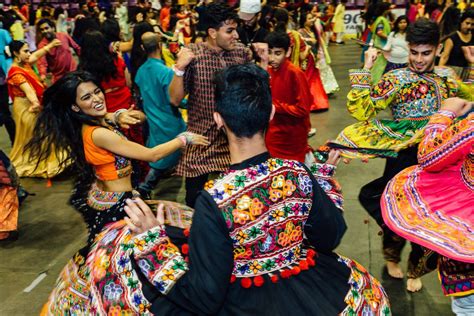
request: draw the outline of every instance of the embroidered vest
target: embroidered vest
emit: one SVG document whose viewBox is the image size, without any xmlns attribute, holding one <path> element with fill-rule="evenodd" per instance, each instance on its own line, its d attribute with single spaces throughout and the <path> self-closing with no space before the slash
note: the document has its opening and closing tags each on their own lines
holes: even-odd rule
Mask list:
<svg viewBox="0 0 474 316">
<path fill-rule="evenodd" d="M 252 283 L 249 278 L 253 277 L 253 284 L 259 287 L 263 284 L 262 275 L 268 274 L 274 282 L 279 278 L 275 275 L 278 271 L 283 279 L 304 270 L 314 263 L 315 250 L 305 250 L 302 245 L 304 237 L 303 228 L 312 207 L 313 189 L 313 184 L 306 170 L 299 162 L 272 158 L 260 164 L 243 170 L 226 172 L 219 179 L 206 183 L 206 189 L 213 198 L 224 216 L 234 248 L 234 257 L 233 280 L 241 278 L 242 287 L 250 287 Z"/>
</svg>

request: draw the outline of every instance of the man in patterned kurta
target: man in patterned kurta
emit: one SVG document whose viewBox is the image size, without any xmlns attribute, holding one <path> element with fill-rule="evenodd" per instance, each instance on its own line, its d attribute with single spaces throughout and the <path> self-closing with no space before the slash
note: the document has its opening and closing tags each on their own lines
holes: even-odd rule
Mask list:
<svg viewBox="0 0 474 316">
<path fill-rule="evenodd" d="M 402 170 L 417 163 L 417 146 L 423 135 L 423 129 L 432 114 L 439 109 L 444 98 L 457 96 L 469 99 L 473 98 L 472 89 L 455 80 L 450 69 L 434 67 L 435 59 L 439 49 L 439 30 L 436 23 L 421 19 L 409 27 L 407 35 L 410 50 L 409 57 L 409 67 L 391 71 L 384 75 L 380 81 L 373 86 L 370 71 L 377 56 L 377 50 L 369 49 L 366 53 L 364 69 L 349 71 L 352 88 L 348 95 L 347 108 L 351 115 L 361 122 L 349 126 L 342 131 L 333 143 L 333 147 L 343 148 L 342 155 L 349 158 L 359 158 L 388 157 L 383 176 L 362 187 L 359 197 L 360 202 L 383 229 L 383 250 L 389 274 L 396 278 L 402 278 L 403 274 L 399 264 L 401 251 L 405 243 L 404 239 L 396 235 L 385 226 L 381 215 L 380 198 L 385 187 L 389 180 Z M 427 267 L 421 264 L 423 249 L 413 243 L 408 266 L 408 290 L 415 291 L 421 289 L 420 276 L 427 271 Z M 393 116 L 393 120 L 379 120 L 374 118 L 376 114 L 390 106 Z"/>
<path fill-rule="evenodd" d="M 215 110 L 214 95 L 214 84 L 213 80 L 215 72 L 234 64 L 243 64 L 251 61 L 250 51 L 238 42 L 237 23 L 238 17 L 228 6 L 221 4 L 211 4 L 206 7 L 206 12 L 200 21 L 207 33 L 207 42 L 189 45 L 180 52 L 174 69 L 175 75 L 169 89 L 171 102 L 178 106 L 185 94 L 189 94 L 188 105 L 188 130 L 207 136 L 211 143 L 209 147 L 196 148 L 185 150 L 178 165 L 177 173 L 186 177 L 186 202 L 189 206 L 193 206 L 198 193 L 203 187 L 208 178 L 209 174 L 227 170 L 230 162 L 229 152 L 225 136 L 217 127 L 213 119 L 213 114 Z"/>
<path fill-rule="evenodd" d="M 117 270 L 101 274 L 93 267 L 91 272 L 92 284 L 117 284 L 108 277 L 122 278 L 120 258 L 127 257 L 134 261 L 130 281 L 122 283 L 126 286 L 117 299 L 101 288 L 93 292 L 102 298 L 94 301 L 104 303 L 104 314 L 116 308 L 121 297 L 133 297 L 129 305 L 120 308 L 158 315 L 391 315 L 388 299 L 380 283 L 359 264 L 332 252 L 340 242 L 346 227 L 341 211 L 331 198 L 337 189 L 332 178 L 338 158 L 330 154 L 326 162 L 313 164 L 310 171 L 303 163 L 292 160 L 272 158 L 265 147 L 265 135 L 273 110 L 269 74 L 254 64 L 230 66 L 220 73 L 216 91 L 216 124 L 225 129 L 228 139 L 232 165 L 216 179 L 209 182 L 196 201 L 187 245 L 179 248 L 173 236 L 179 230 L 163 227 L 164 216 L 159 206 L 156 216 L 141 200 L 129 201 L 125 210 L 130 217 L 127 221 L 128 228 L 120 246 L 117 241 L 112 254 L 104 249 L 119 234 L 109 229 L 103 235 L 92 255 L 104 262 L 111 262 L 110 267 L 120 266 Z M 330 185 L 319 186 L 320 180 Z M 123 249 L 129 252 L 122 257 Z"/>
</svg>

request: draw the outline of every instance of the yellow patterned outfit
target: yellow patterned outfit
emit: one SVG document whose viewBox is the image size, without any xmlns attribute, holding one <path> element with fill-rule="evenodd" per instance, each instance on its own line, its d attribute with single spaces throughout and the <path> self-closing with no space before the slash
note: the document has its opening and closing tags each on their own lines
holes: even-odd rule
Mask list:
<svg viewBox="0 0 474 316">
<path fill-rule="evenodd" d="M 474 100 L 474 90 L 472 85 L 467 85 L 455 80 L 451 70 L 447 68 L 435 67 L 434 71 L 421 74 L 416 73 L 408 68 L 397 69 L 385 74 L 377 84 L 371 86 L 372 77 L 369 70 L 351 70 L 349 74 L 352 88 L 348 95 L 347 108 L 350 114 L 360 122 L 346 127 L 338 136 L 334 143 L 343 148 L 342 155 L 349 158 L 395 157 L 399 151 L 418 144 L 423 136 L 423 129 L 432 114 L 438 110 L 443 100 L 450 97 L 459 97 Z M 375 119 L 376 114 L 387 108 L 390 108 L 394 120 Z"/>
</svg>

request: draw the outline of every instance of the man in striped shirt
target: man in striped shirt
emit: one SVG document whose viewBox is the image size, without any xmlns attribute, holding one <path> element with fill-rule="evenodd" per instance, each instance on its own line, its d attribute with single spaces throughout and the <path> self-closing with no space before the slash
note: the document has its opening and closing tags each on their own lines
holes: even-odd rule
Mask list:
<svg viewBox="0 0 474 316">
<path fill-rule="evenodd" d="M 175 74 L 169 88 L 170 98 L 171 103 L 177 106 L 186 94 L 189 94 L 188 105 L 188 131 L 195 132 L 208 137 L 210 143 L 209 147 L 201 146 L 195 146 L 185 149 L 177 169 L 178 174 L 186 177 L 186 204 L 192 207 L 199 192 L 204 186 L 210 174 L 227 170 L 230 163 L 229 149 L 224 133 L 218 129 L 213 119 L 213 114 L 215 110 L 214 87 L 214 74 L 225 67 L 236 64 L 243 64 L 251 61 L 252 57 L 250 50 L 238 42 L 237 26 L 238 18 L 236 13 L 224 4 L 211 3 L 206 8 L 205 12 L 200 17 L 200 22 L 207 34 L 207 38 L 205 42 L 190 45 L 180 51 L 174 70 Z"/>
</svg>

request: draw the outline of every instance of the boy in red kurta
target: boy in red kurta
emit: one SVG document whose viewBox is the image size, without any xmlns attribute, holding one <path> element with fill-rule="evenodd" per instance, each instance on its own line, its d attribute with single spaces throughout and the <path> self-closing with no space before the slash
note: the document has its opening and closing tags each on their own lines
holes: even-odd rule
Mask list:
<svg viewBox="0 0 474 316">
<path fill-rule="evenodd" d="M 310 149 L 308 144 L 307 137 L 310 127 L 310 109 L 312 102 L 312 96 L 310 92 L 306 77 L 302 70 L 292 64 L 288 59 L 289 55 L 290 39 L 286 33 L 280 32 L 273 32 L 267 36 L 266 41 L 269 47 L 269 66 L 268 71 L 270 75 L 270 80 L 273 104 L 275 108 L 275 114 L 273 119 L 270 123 L 266 136 L 266 145 L 272 157 L 296 160 L 301 162 L 305 162 L 305 155 Z"/>
</svg>

